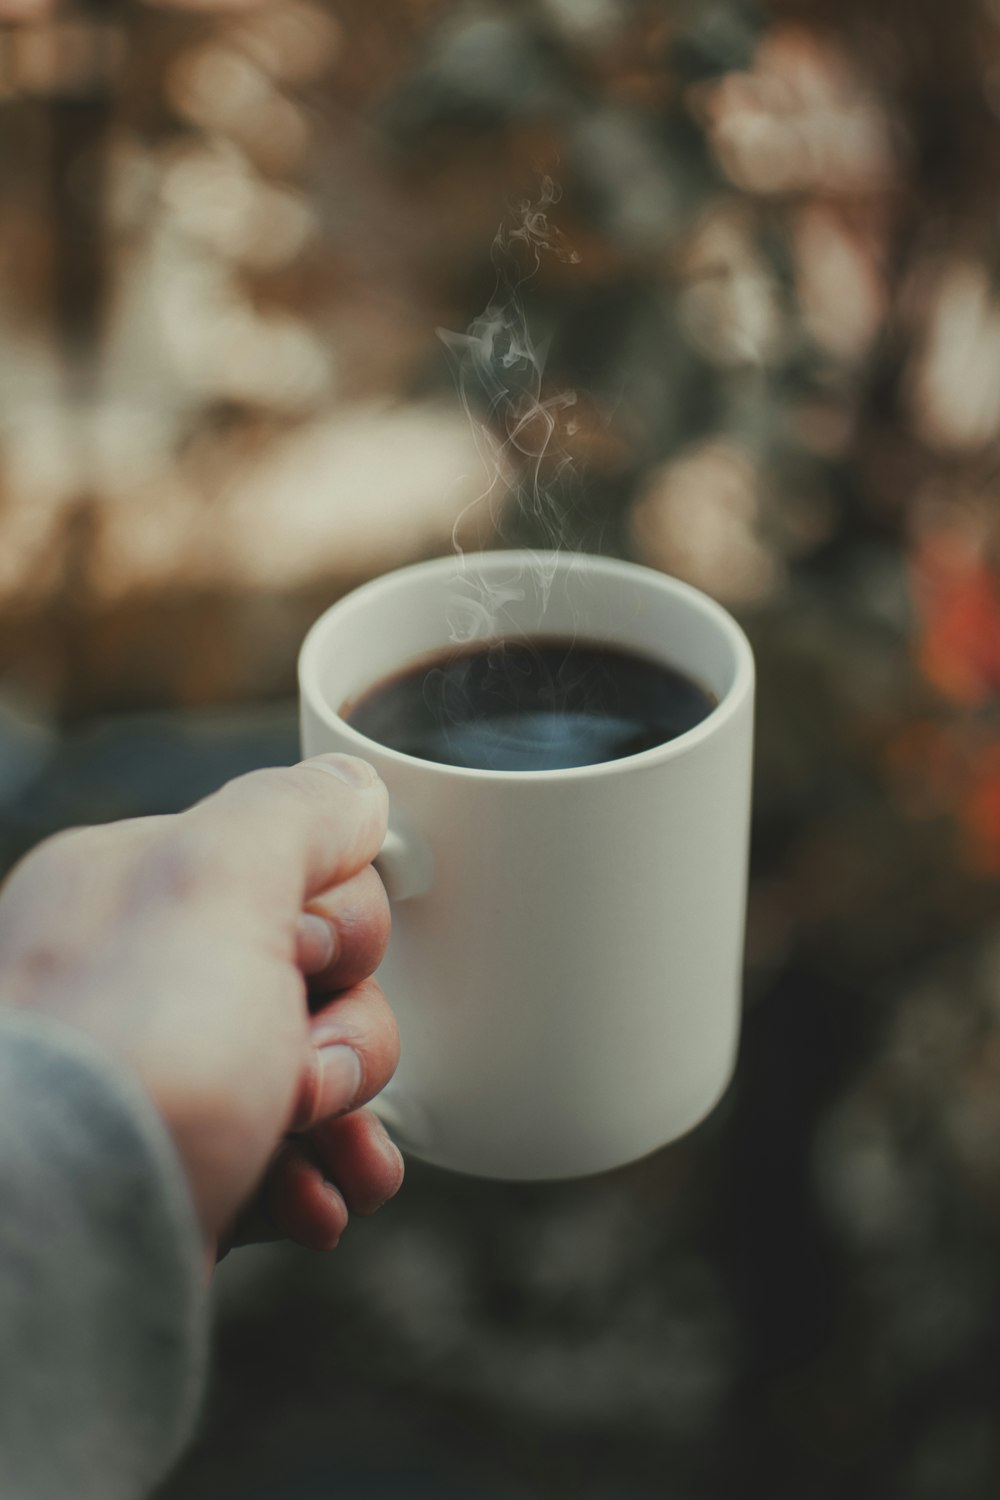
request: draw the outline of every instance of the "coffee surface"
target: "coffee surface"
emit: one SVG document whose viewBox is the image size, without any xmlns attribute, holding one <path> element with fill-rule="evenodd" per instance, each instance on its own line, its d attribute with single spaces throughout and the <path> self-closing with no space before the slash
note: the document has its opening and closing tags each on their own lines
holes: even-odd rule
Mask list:
<svg viewBox="0 0 1000 1500">
<path fill-rule="evenodd" d="M 700 723 L 717 704 L 714 695 L 683 674 L 649 658 L 603 644 L 540 637 L 479 642 L 422 659 L 381 682 L 341 709 L 342 716 L 357 730 L 385 746 L 422 759 L 453 766 L 506 771 L 565 769 L 620 759 L 669 741 Z"/>
</svg>

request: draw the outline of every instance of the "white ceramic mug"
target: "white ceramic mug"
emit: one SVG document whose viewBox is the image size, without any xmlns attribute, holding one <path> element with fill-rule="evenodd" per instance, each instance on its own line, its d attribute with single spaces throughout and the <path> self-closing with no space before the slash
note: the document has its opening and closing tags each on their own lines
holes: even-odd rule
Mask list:
<svg viewBox="0 0 1000 1500">
<path fill-rule="evenodd" d="M 374 1105 L 405 1150 L 439 1165 L 478 1175 L 514 1179 L 560 1178 L 593 1173 L 637 1159 L 687 1132 L 715 1105 L 732 1075 L 738 1039 L 749 822 L 754 672 L 751 650 L 741 629 L 721 607 L 689 586 L 633 564 L 589 556 L 500 552 L 425 562 L 384 576 L 340 600 L 315 623 L 302 647 L 300 673 L 303 753 L 343 750 L 374 764 L 390 791 L 390 833 L 378 862 L 393 903 L 393 933 L 379 977 L 399 1020 L 403 1049 L 397 1075 Z M 620 760 L 567 770 L 493 771 L 445 766 L 388 749 L 358 733 L 339 714 L 346 701 L 455 640 L 461 634 L 572 636 L 632 649 L 681 670 L 711 690 L 719 703 L 699 725 L 667 743 Z"/>
</svg>

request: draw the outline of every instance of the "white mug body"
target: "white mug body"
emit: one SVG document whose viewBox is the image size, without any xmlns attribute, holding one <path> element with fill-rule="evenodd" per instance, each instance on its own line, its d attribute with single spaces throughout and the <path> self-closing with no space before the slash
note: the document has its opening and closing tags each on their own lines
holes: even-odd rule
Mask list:
<svg viewBox="0 0 1000 1500">
<path fill-rule="evenodd" d="M 299 658 L 303 754 L 337 750 L 361 756 L 375 766 L 390 791 L 390 834 L 380 862 L 393 904 L 393 933 L 378 976 L 399 1020 L 402 1048 L 398 1074 L 374 1104 L 403 1148 L 434 1164 L 477 1175 L 521 1180 L 570 1177 L 603 1171 L 643 1156 L 684 1134 L 711 1110 L 731 1079 L 738 1042 L 749 826 L 754 674 L 751 650 L 740 628 L 718 604 L 680 582 L 629 563 L 582 555 L 503 552 L 418 564 L 375 580 L 338 602 L 315 623 Z M 358 733 L 339 713 L 343 705 L 407 665 L 454 645 L 456 626 L 477 635 L 572 636 L 636 651 L 685 672 L 712 692 L 719 702 L 700 724 L 671 741 L 626 758 L 568 770 L 488 771 L 443 765 L 390 750 Z"/>
</svg>

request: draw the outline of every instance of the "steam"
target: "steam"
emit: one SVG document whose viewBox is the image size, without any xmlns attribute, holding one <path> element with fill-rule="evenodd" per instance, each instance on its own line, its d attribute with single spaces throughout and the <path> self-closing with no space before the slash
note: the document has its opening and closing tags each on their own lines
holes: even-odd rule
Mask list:
<svg viewBox="0 0 1000 1500">
<path fill-rule="evenodd" d="M 547 551 L 557 552 L 563 543 L 558 499 L 573 462 L 560 437 L 560 415 L 577 403 L 575 390 L 546 392 L 544 374 L 548 344 L 536 342 L 529 328 L 521 290 L 539 271 L 544 254 L 577 264 L 580 255 L 568 248 L 560 231 L 550 221 L 548 210 L 559 201 L 561 190 L 549 176 L 542 177 L 537 198 L 518 201 L 498 229 L 490 254 L 497 278 L 489 302 L 464 334 L 441 328 L 437 331 L 454 365 L 459 396 L 473 432 L 487 478 L 487 488 L 458 516 L 453 532 L 460 590 L 451 622 L 452 640 L 459 642 L 502 634 L 505 606 L 524 597 L 523 583 L 515 577 L 505 584 L 488 584 L 467 567 L 460 538 L 468 515 L 486 502 L 496 531 L 502 537 L 504 516 L 511 504 L 522 517 L 531 517 L 534 531 Z M 546 599 L 551 588 L 553 570 L 538 559 L 536 577 Z M 577 430 L 573 420 L 561 419 L 567 437 Z"/>
</svg>

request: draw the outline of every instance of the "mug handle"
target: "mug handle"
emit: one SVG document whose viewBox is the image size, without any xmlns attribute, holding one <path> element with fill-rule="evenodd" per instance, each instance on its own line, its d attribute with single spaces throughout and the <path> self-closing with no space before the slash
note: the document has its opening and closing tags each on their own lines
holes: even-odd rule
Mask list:
<svg viewBox="0 0 1000 1500">
<path fill-rule="evenodd" d="M 390 901 L 400 901 L 421 896 L 429 890 L 433 875 L 433 862 L 431 850 L 417 834 L 406 837 L 390 826 L 379 852 L 374 861 L 374 866 L 384 885 Z"/>
</svg>

